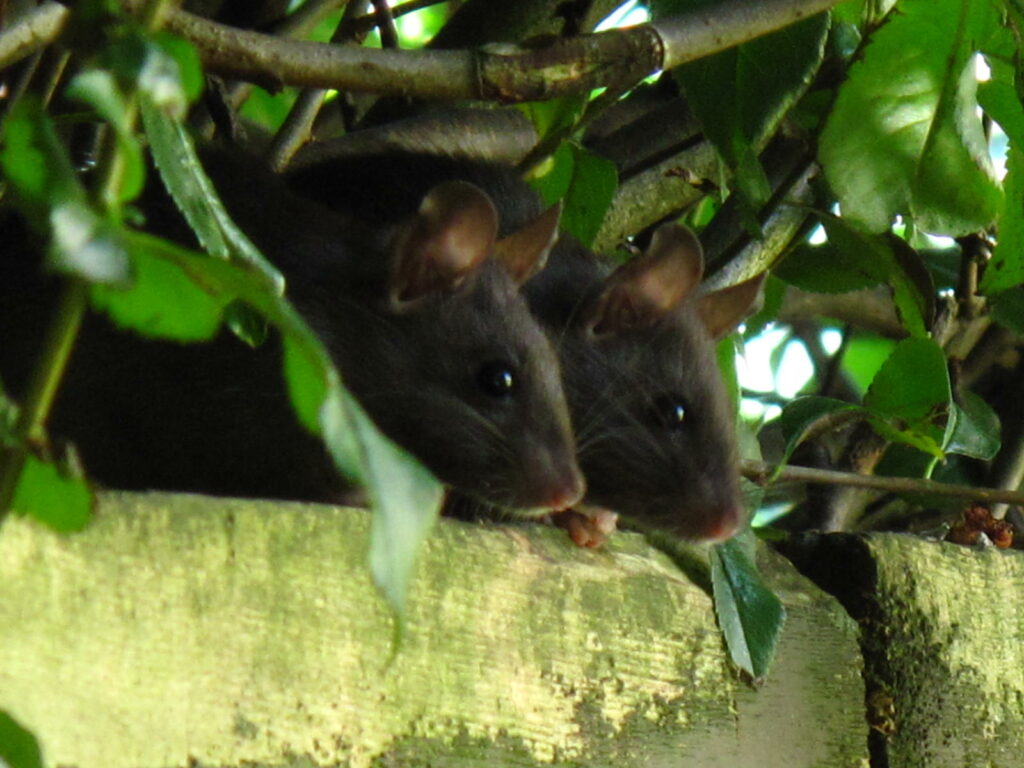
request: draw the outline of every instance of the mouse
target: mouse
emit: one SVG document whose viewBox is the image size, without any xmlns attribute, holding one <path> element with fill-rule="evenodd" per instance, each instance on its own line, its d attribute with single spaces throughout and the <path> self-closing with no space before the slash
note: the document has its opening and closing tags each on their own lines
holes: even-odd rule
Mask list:
<svg viewBox="0 0 1024 768">
<path fill-rule="evenodd" d="M 283 181 L 251 159 L 228 151 L 205 151 L 202 160 L 229 214 L 286 279 L 286 296 L 325 345 L 345 384 L 382 432 L 413 455 L 448 487 L 502 508 L 535 511 L 569 508 L 583 496 L 583 483 L 555 352 L 527 305 L 520 287 L 547 258 L 557 226 L 557 212 L 507 235 L 504 249 L 496 247 L 500 216 L 487 193 L 471 182 L 445 181 L 429 187 L 408 206 L 395 206 L 371 226 L 352 211 L 331 209 L 294 194 Z M 73 440 L 90 475 L 104 486 L 131 489 L 161 489 L 319 501 L 343 501 L 350 490 L 320 441 L 301 427 L 292 411 L 281 370 L 281 342 L 274 334 L 254 350 L 224 328 L 210 343 L 184 344 L 148 339 L 117 328 L 102 314 L 89 312 L 49 424 L 51 432 Z M 23 258 L 5 259 L 3 283 L 0 335 L 17 340 L 0 351 L 0 378 L 18 395 L 47 319 L 40 297 L 57 293 L 57 279 L 41 277 L 27 246 Z M 195 240 L 166 194 L 154 189 L 139 202 L 149 230 L 191 247 Z"/>
<path fill-rule="evenodd" d="M 747 315 L 758 293 L 759 279 L 713 292 L 702 293 L 703 256 L 699 241 L 688 229 L 672 223 L 659 226 L 642 255 L 620 266 L 594 253 L 563 233 L 542 268 L 524 287 L 532 313 L 541 322 L 556 349 L 577 441 L 578 460 L 587 482 L 584 500 L 558 521 L 581 546 L 598 546 L 615 526 L 616 514 L 641 527 L 652 527 L 684 539 L 722 541 L 734 535 L 744 523 L 745 510 L 740 490 L 737 447 L 732 411 L 715 357 L 715 342 Z M 539 198 L 512 167 L 477 159 L 394 150 L 352 158 L 334 156 L 330 160 L 296 164 L 286 176 L 299 192 L 331 205 L 356 206 L 370 220 L 382 215 L 378 195 L 368 192 L 355 201 L 347 190 L 391 189 L 394 196 L 416 197 L 425 187 L 444 180 L 463 179 L 480 186 L 493 198 L 502 218 L 515 227 L 536 217 L 543 207 Z"/>
</svg>

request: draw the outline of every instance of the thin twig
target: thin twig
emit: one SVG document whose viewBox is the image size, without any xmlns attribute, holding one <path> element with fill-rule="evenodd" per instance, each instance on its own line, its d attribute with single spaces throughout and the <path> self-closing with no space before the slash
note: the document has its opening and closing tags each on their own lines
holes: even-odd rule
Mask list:
<svg viewBox="0 0 1024 768">
<path fill-rule="evenodd" d="M 1004 503 L 1024 506 L 1024 496 L 1023 492 L 942 483 L 926 479 L 864 475 L 789 465 L 780 471 L 778 477 L 774 482 L 793 482 L 832 485 L 841 485 L 875 489 L 890 492 L 941 495 L 975 500 L 990 503 Z M 741 462 L 741 474 L 759 485 L 768 485 L 777 468 L 770 464 L 748 460 Z"/>
<path fill-rule="evenodd" d="M 86 306 L 87 286 L 83 280 L 73 277 L 68 279 L 27 390 L 28 394 L 15 426 L 15 433 L 20 439 L 19 444 L 10 448 L 0 456 L 0 522 L 11 506 L 19 478 L 27 458 L 27 444 L 40 438 L 54 401 L 80 327 Z"/>
</svg>

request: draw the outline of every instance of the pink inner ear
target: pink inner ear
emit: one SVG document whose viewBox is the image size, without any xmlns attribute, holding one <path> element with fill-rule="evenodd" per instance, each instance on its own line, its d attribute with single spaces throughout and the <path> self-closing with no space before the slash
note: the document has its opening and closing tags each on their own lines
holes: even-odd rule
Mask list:
<svg viewBox="0 0 1024 768">
<path fill-rule="evenodd" d="M 760 294 L 760 289 L 765 277 L 763 273 L 751 279 L 701 297 L 697 306 L 698 313 L 711 338 L 718 339 L 735 328 L 740 322 L 754 310 L 754 305 Z"/>
<path fill-rule="evenodd" d="M 549 252 L 557 240 L 561 208 L 561 203 L 556 203 L 526 225 L 498 241 L 495 245 L 494 255 L 508 270 L 517 284 L 521 285 L 543 268 Z"/>
<path fill-rule="evenodd" d="M 663 224 L 655 233 L 644 255 L 620 267 L 607 279 L 605 289 L 595 306 L 590 325 L 595 333 L 610 333 L 633 327 L 651 326 L 678 306 L 691 295 L 699 284 L 703 269 L 703 258 L 701 246 L 695 235 L 684 227 L 674 224 Z"/>
<path fill-rule="evenodd" d="M 437 185 L 425 196 L 418 212 L 400 227 L 396 234 L 393 249 L 391 294 L 398 302 L 410 301 L 432 292 L 452 291 L 462 285 L 468 275 L 478 269 L 493 249 L 497 233 L 498 218 L 496 210 L 489 197 L 474 185 L 459 180 Z"/>
</svg>

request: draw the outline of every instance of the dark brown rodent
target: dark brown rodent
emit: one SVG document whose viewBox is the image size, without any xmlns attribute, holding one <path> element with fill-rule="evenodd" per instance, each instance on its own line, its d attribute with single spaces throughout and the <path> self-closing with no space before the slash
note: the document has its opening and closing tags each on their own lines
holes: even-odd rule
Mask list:
<svg viewBox="0 0 1024 768">
<path fill-rule="evenodd" d="M 409 206 L 392 208 L 386 220 L 368 228 L 354 216 L 329 210 L 291 194 L 279 179 L 238 158 L 215 152 L 204 159 L 230 214 L 287 279 L 287 295 L 328 348 L 346 384 L 383 431 L 416 456 L 444 482 L 490 503 L 513 508 L 562 508 L 579 500 L 582 484 L 554 353 L 528 309 L 514 277 L 492 254 L 498 219 L 486 194 L 466 184 L 435 184 Z M 80 447 L 87 467 L 104 484 L 128 488 L 158 488 L 324 500 L 337 498 L 344 486 L 320 442 L 302 430 L 291 411 L 280 370 L 280 346 L 276 338 L 254 351 L 225 331 L 212 343 L 187 346 L 151 341 L 114 329 L 102 316 L 88 318 L 52 423 L 52 432 L 72 438 Z M 15 385 L 24 380 L 26 358 L 43 318 L 6 300 L 0 334 L 21 341 L 0 354 L 4 379 Z M 186 243 L 190 235 L 167 199 L 156 193 L 143 203 L 152 229 Z M 21 286 L 7 279 L 13 298 L 38 297 L 31 289 L 38 276 L 21 267 Z M 544 257 L 550 235 L 532 257 Z"/>
<path fill-rule="evenodd" d="M 672 226 L 661 230 L 644 256 L 616 269 L 564 236 L 550 254 L 546 268 L 526 285 L 532 310 L 549 331 L 562 363 L 563 380 L 577 436 L 579 460 L 588 484 L 584 508 L 605 508 L 686 538 L 724 539 L 733 534 L 743 520 L 733 419 L 713 351 L 712 338 L 739 322 L 757 289 L 750 285 L 699 297 L 698 286 L 702 268 L 699 243 L 687 230 Z M 541 207 L 536 194 L 509 168 L 447 157 L 391 152 L 377 156 L 332 160 L 294 169 L 288 176 L 299 192 L 344 208 L 352 206 L 371 222 L 384 214 L 377 201 L 388 198 L 381 191 L 391 189 L 390 199 L 415 199 L 423 189 L 442 180 L 466 179 L 488 191 L 504 220 L 514 227 L 536 216 Z M 354 200 L 349 190 L 374 190 Z"/>
</svg>

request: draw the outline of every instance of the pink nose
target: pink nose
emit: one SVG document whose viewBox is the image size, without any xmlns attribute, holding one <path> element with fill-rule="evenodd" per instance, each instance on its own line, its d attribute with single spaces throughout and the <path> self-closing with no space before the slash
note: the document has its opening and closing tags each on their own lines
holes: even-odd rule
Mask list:
<svg viewBox="0 0 1024 768">
<path fill-rule="evenodd" d="M 561 511 L 571 508 L 581 501 L 585 492 L 585 485 L 582 476 L 579 472 L 573 472 L 552 488 L 550 494 L 540 506 L 546 509 Z"/>
<path fill-rule="evenodd" d="M 696 533 L 696 538 L 713 542 L 724 542 L 740 531 L 744 520 L 742 508 L 728 508 L 710 516 L 703 528 Z"/>
</svg>

